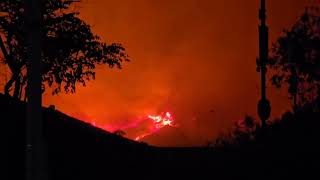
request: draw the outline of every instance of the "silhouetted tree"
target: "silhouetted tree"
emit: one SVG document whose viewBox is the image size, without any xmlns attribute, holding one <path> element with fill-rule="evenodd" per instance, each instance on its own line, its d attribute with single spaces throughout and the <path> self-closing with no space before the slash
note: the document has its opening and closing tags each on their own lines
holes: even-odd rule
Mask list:
<svg viewBox="0 0 320 180">
<path fill-rule="evenodd" d="M 280 89 L 283 84 L 288 84 L 288 92 L 293 102 L 294 107 L 315 99 L 319 95 L 320 69 L 320 22 L 319 9 L 314 7 L 307 8 L 303 15 L 298 20 L 289 30 L 285 30 L 282 36 L 277 39 L 276 43 L 273 44 L 272 51 L 272 55 L 269 64 L 274 71 L 271 79 L 273 85 Z"/>
<path fill-rule="evenodd" d="M 246 115 L 242 120 L 236 121 L 234 125 L 234 129 L 232 131 L 223 133 L 218 136 L 218 138 L 213 141 L 209 141 L 206 143 L 206 147 L 225 148 L 234 148 L 239 146 L 240 145 L 244 145 L 251 142 L 255 140 L 256 136 L 256 133 L 259 128 L 258 123 L 252 116 L 248 115 Z"/>
<path fill-rule="evenodd" d="M 253 140 L 255 137 L 254 138 L 254 133 L 258 126 L 258 124 L 254 118 L 248 115 L 246 115 L 243 120 L 241 120 L 235 123 L 235 128 L 233 132 L 233 138 L 235 142 L 233 143 L 241 143 L 239 144 Z"/>
<path fill-rule="evenodd" d="M 90 26 L 78 17 L 79 13 L 70 9 L 76 1 L 72 0 L 46 0 L 42 2 L 42 25 L 41 29 L 42 45 L 42 88 L 44 92 L 46 86 L 52 87 L 52 93 L 56 94 L 62 91 L 74 93 L 76 89 L 76 84 L 81 84 L 85 86 L 87 81 L 95 78 L 95 71 L 96 65 L 107 65 L 110 67 L 116 67 L 121 68 L 122 61 L 128 61 L 128 57 L 124 49 L 121 45 L 116 43 L 108 44 L 101 42 L 100 38 L 92 32 Z M 13 97 L 21 98 L 21 93 L 28 82 L 26 76 L 26 67 L 27 63 L 26 48 L 24 9 L 24 5 L 22 0 L 3 0 L 0 4 L 0 46 L 3 56 L 4 62 L 11 72 L 11 76 L 4 88 L 5 94 L 9 95 L 13 88 Z"/>
</svg>

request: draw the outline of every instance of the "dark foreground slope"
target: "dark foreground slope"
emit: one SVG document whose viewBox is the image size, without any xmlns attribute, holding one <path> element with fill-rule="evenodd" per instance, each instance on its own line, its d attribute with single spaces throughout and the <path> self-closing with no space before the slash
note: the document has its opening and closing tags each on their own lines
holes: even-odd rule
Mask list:
<svg viewBox="0 0 320 180">
<path fill-rule="evenodd" d="M 44 132 L 48 148 L 49 171 L 51 179 L 98 179 L 115 176 L 121 178 L 140 171 L 140 168 L 136 165 L 140 162 L 145 162 L 149 161 L 147 158 L 150 147 L 145 144 L 140 143 L 121 137 L 98 128 L 94 127 L 87 123 L 77 120 L 58 111 L 47 108 L 43 108 Z M 6 161 L 2 165 L 6 166 L 5 173 L 12 179 L 22 179 L 24 170 L 25 130 L 25 104 L 7 97 L 0 95 L 1 121 L 1 134 L 3 145 L 5 145 L 5 152 L 1 154 Z"/>
<path fill-rule="evenodd" d="M 53 110 L 44 108 L 43 114 L 45 125 L 45 132 L 49 153 L 49 171 L 50 179 L 55 180 L 67 179 L 72 180 L 130 179 L 225 179 L 236 178 L 259 179 L 300 177 L 304 179 L 313 175 L 318 175 L 319 167 L 319 142 L 318 123 L 311 125 L 295 124 L 299 121 L 288 120 L 284 123 L 270 127 L 270 131 L 265 138 L 257 138 L 253 141 L 247 141 L 217 149 L 211 148 L 158 148 L 135 142 L 102 130 Z M 0 179 L 23 179 L 24 165 L 24 128 L 25 104 L 0 95 L 1 121 L 1 167 L 5 167 L 0 175 Z M 319 119 L 319 114 L 308 112 L 310 124 Z"/>
</svg>

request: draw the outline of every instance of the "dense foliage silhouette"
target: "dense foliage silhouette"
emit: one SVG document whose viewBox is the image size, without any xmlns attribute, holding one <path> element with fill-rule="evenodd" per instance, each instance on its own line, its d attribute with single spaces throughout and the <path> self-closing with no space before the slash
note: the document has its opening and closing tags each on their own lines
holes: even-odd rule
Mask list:
<svg viewBox="0 0 320 180">
<path fill-rule="evenodd" d="M 320 93 L 320 44 L 320 12 L 318 8 L 314 7 L 306 8 L 306 11 L 290 29 L 284 31 L 283 35 L 273 44 L 272 52 L 272 56 L 269 62 L 270 67 L 274 70 L 270 72 L 273 73 L 271 80 L 273 85 L 279 88 L 283 85 L 287 85 L 289 96 L 293 100 L 293 104 L 295 107 L 314 100 Z"/>
<path fill-rule="evenodd" d="M 72 8 L 76 1 L 54 0 L 41 1 L 42 13 L 41 26 L 42 62 L 42 86 L 43 92 L 47 86 L 52 87 L 52 93 L 56 94 L 62 91 L 71 93 L 75 92 L 77 83 L 85 86 L 87 81 L 95 78 L 95 69 L 97 65 L 108 65 L 110 68 L 116 66 L 120 68 L 123 61 L 128 61 L 128 57 L 123 46 L 117 43 L 107 44 L 101 41 L 99 37 L 93 33 L 90 26 L 78 17 L 79 13 Z M 13 88 L 13 96 L 17 98 L 22 96 L 22 92 L 27 83 L 26 69 L 27 63 L 25 27 L 24 10 L 24 1 L 18 0 L 3 0 L 0 4 L 0 46 L 3 56 L 3 61 L 7 66 L 10 71 L 11 76 L 5 86 L 4 92 L 8 95 Z"/>
</svg>

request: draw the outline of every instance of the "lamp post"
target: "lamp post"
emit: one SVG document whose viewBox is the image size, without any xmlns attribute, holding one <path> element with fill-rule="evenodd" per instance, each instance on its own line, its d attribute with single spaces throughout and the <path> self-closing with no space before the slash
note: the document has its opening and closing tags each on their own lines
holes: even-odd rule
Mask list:
<svg viewBox="0 0 320 180">
<path fill-rule="evenodd" d="M 262 125 L 263 129 L 266 125 L 266 122 L 268 119 L 270 115 L 271 109 L 270 103 L 266 96 L 266 62 L 268 59 L 268 43 L 269 39 L 268 35 L 269 31 L 268 27 L 266 23 L 266 2 L 265 0 L 261 0 L 260 3 L 259 17 L 260 21 L 259 30 L 259 52 L 258 69 L 260 70 L 261 80 L 261 98 L 258 103 L 258 114 L 262 123 Z"/>
<path fill-rule="evenodd" d="M 28 80 L 27 95 L 26 129 L 26 175 L 26 180 L 48 180 L 47 171 L 47 150 L 45 144 L 43 128 L 43 123 L 41 115 L 42 108 L 41 77 L 41 67 L 40 63 L 41 59 L 41 39 L 40 30 L 41 10 L 40 8 L 41 0 L 24 0 L 25 6 L 26 34 L 28 46 L 27 47 L 28 58 L 27 71 Z"/>
</svg>

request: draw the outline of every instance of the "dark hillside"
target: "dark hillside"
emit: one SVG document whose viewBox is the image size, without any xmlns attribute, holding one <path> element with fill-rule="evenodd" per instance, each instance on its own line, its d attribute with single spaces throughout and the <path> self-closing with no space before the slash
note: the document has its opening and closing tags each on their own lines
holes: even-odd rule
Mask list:
<svg viewBox="0 0 320 180">
<path fill-rule="evenodd" d="M 239 178 L 254 179 L 299 178 L 308 179 L 313 176 L 319 177 L 319 149 L 319 134 L 320 116 L 318 111 L 306 107 L 295 114 L 287 113 L 278 121 L 269 126 L 262 137 L 261 131 L 257 130 L 251 134 L 255 139 L 248 139 L 248 134 L 238 134 L 233 141 L 226 142 L 220 147 L 168 148 L 158 148 L 124 138 L 97 128 L 52 109 L 43 108 L 43 118 L 45 122 L 45 133 L 48 144 L 49 154 L 49 171 L 50 179 L 57 180 L 65 179 L 74 180 L 127 179 L 189 179 L 193 177 L 197 179 L 220 179 Z M 23 179 L 24 165 L 24 128 L 25 104 L 0 95 L 1 121 L 1 134 L 2 140 L 1 151 L 1 167 L 5 167 L 0 179 Z"/>
<path fill-rule="evenodd" d="M 45 119 L 45 134 L 48 142 L 49 158 L 49 166 L 53 179 L 96 179 L 95 176 L 100 177 L 117 176 L 128 175 L 121 173 L 125 168 L 128 174 L 132 173 L 139 169 L 136 164 L 145 160 L 151 147 L 113 134 L 92 126 L 89 124 L 75 119 L 55 110 L 43 108 L 43 119 Z M 24 145 L 25 131 L 24 126 L 25 108 L 25 104 L 0 95 L 1 119 L 2 123 L 1 127 L 6 147 L 4 157 L 8 163 L 5 170 L 14 179 L 23 179 L 24 157 Z"/>
</svg>

